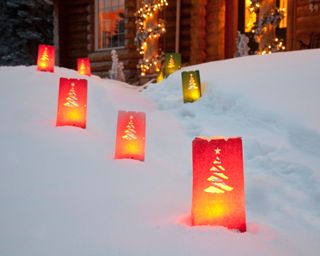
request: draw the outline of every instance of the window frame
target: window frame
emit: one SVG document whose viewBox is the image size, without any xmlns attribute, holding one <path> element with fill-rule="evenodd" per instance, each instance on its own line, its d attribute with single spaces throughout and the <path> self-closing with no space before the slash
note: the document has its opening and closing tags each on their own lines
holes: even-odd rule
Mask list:
<svg viewBox="0 0 320 256">
<path fill-rule="evenodd" d="M 124 38 L 124 44 L 123 46 L 109 47 L 103 48 L 99 48 L 99 8 L 99 0 L 95 0 L 94 3 L 95 17 L 94 18 L 94 47 L 95 51 L 99 52 L 104 51 L 110 51 L 114 49 L 116 50 L 119 49 L 125 49 L 126 47 L 126 38 Z M 126 25 L 127 21 L 124 17 L 124 26 L 126 27 Z M 124 0 L 124 10 L 126 5 L 126 0 Z M 125 27 L 124 32 L 124 37 L 126 34 L 126 29 Z"/>
</svg>

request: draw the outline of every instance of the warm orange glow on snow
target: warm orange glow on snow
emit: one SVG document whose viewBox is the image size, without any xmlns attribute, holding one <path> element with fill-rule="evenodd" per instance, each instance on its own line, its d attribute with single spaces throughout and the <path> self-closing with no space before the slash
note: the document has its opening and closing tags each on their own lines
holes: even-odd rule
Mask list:
<svg viewBox="0 0 320 256">
<path fill-rule="evenodd" d="M 60 78 L 59 94 L 58 103 L 57 119 L 56 126 L 75 126 L 83 128 L 86 128 L 87 99 L 87 80 L 83 79 L 72 79 Z"/>
<path fill-rule="evenodd" d="M 54 72 L 55 56 L 55 50 L 54 46 L 48 45 L 39 45 L 38 50 L 37 66 L 37 70 L 42 71 Z"/>
<path fill-rule="evenodd" d="M 141 112 L 131 112 L 119 111 L 118 115 L 117 130 L 115 152 L 115 159 L 128 158 L 144 161 L 145 149 L 145 113 Z"/>
<path fill-rule="evenodd" d="M 77 69 L 79 74 L 84 75 L 91 76 L 91 71 L 90 62 L 89 58 L 78 58 L 77 61 Z"/>
<path fill-rule="evenodd" d="M 230 229 L 237 229 L 243 232 L 246 231 L 245 203 L 244 192 L 243 159 L 242 154 L 242 142 L 241 138 L 232 138 L 228 139 L 220 138 L 213 138 L 209 139 L 200 137 L 193 140 L 193 185 L 192 208 L 192 225 L 215 225 L 224 226 Z"/>
</svg>

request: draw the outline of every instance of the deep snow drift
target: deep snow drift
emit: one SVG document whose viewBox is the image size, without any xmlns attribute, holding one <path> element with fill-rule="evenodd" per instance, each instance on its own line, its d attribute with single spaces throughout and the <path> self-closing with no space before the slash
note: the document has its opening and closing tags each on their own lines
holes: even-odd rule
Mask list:
<svg viewBox="0 0 320 256">
<path fill-rule="evenodd" d="M 0 252 L 1 256 L 25 255 L 29 256 L 114 255 L 317 255 L 320 248 L 320 162 L 319 77 L 318 66 L 320 50 L 312 50 L 241 58 L 204 64 L 186 68 L 186 70 L 200 69 L 202 83 L 206 86 L 203 98 L 193 104 L 182 104 L 180 71 L 173 74 L 166 80 L 143 90 L 125 84 L 96 77 L 89 78 L 87 130 L 71 127 L 55 127 L 59 77 L 81 77 L 75 71 L 59 68 L 53 74 L 37 72 L 35 67 L 0 67 L 0 74 Z M 192 168 L 191 161 L 191 143 L 194 136 L 243 136 L 248 233 L 239 233 L 219 227 L 190 227 L 189 220 L 191 205 Z M 147 117 L 146 162 L 113 159 L 117 116 L 117 110 L 146 111 Z"/>
</svg>

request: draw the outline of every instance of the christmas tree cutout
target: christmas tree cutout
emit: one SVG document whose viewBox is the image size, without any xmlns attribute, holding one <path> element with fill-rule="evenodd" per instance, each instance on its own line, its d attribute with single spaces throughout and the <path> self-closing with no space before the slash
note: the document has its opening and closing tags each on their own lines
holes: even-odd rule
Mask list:
<svg viewBox="0 0 320 256">
<path fill-rule="evenodd" d="M 168 68 L 171 69 L 175 68 L 175 63 L 172 55 L 171 54 L 169 60 L 168 64 Z"/>
<path fill-rule="evenodd" d="M 65 101 L 64 106 L 73 108 L 75 107 L 79 107 L 78 103 L 77 102 L 78 100 L 77 95 L 75 91 L 75 84 L 73 83 L 71 83 L 71 87 L 68 93 L 68 97 L 66 99 L 66 103 Z"/>
<path fill-rule="evenodd" d="M 128 140 L 129 141 L 133 140 L 137 140 L 136 132 L 135 130 L 135 126 L 133 121 L 133 117 L 134 116 L 130 115 L 130 118 L 128 123 L 126 127 L 127 128 L 124 132 L 124 136 L 123 134 L 122 139 Z"/>
<path fill-rule="evenodd" d="M 210 186 L 203 190 L 208 193 L 216 193 L 221 194 L 227 192 L 233 191 L 233 187 L 229 186 L 225 182 L 230 178 L 224 174 L 225 170 L 225 169 L 222 165 L 222 164 L 221 160 L 219 156 L 221 151 L 221 149 L 217 148 L 215 150 L 216 157 L 214 161 L 213 162 L 213 166 L 209 170 L 213 173 L 212 174 L 207 180 L 211 182 L 211 186 Z"/>
<path fill-rule="evenodd" d="M 198 89 L 198 87 L 196 83 L 192 73 L 191 72 L 189 79 L 189 81 L 188 88 L 186 89 L 191 90 Z"/>
<path fill-rule="evenodd" d="M 40 60 L 43 61 L 49 61 L 48 49 L 49 48 L 45 47 L 41 57 Z"/>
</svg>

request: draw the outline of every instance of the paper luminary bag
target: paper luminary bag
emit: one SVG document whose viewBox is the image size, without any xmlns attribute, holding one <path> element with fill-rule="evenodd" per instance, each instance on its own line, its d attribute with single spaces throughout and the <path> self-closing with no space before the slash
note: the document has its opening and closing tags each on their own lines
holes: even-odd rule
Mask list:
<svg viewBox="0 0 320 256">
<path fill-rule="evenodd" d="M 181 73 L 182 77 L 182 81 L 183 97 L 184 103 L 189 102 L 193 102 L 197 100 L 201 97 L 201 88 L 200 75 L 199 70 L 195 71 L 185 71 Z"/>
<path fill-rule="evenodd" d="M 145 122 L 146 116 L 144 112 L 133 112 L 119 111 L 118 113 L 117 130 L 115 150 L 115 159 L 119 159 L 126 158 L 139 160 L 144 161 L 145 155 L 145 136 L 146 124 Z"/>
<path fill-rule="evenodd" d="M 91 76 L 91 74 L 90 59 L 88 58 L 78 58 L 77 61 L 77 69 L 79 74 L 84 75 Z"/>
<path fill-rule="evenodd" d="M 245 206 L 244 183 L 243 164 L 242 147 L 242 140 L 240 137 L 227 139 L 221 138 L 206 138 L 198 137 L 193 140 L 193 181 L 192 204 L 192 225 L 217 225 L 226 227 L 230 229 L 237 229 L 242 232 L 246 232 L 246 219 Z"/>
<path fill-rule="evenodd" d="M 165 56 L 165 72 L 166 76 L 168 76 L 177 70 L 179 70 L 181 67 L 181 54 L 177 53 L 166 53 Z"/>
<path fill-rule="evenodd" d="M 54 46 L 48 45 L 39 45 L 38 50 L 37 66 L 37 70 L 42 71 L 54 72 L 55 58 L 55 50 Z"/>
<path fill-rule="evenodd" d="M 87 80 L 83 79 L 74 79 L 60 78 L 58 102 L 57 118 L 56 125 L 59 126 L 76 126 L 82 128 L 86 128 L 87 101 Z"/>
</svg>

